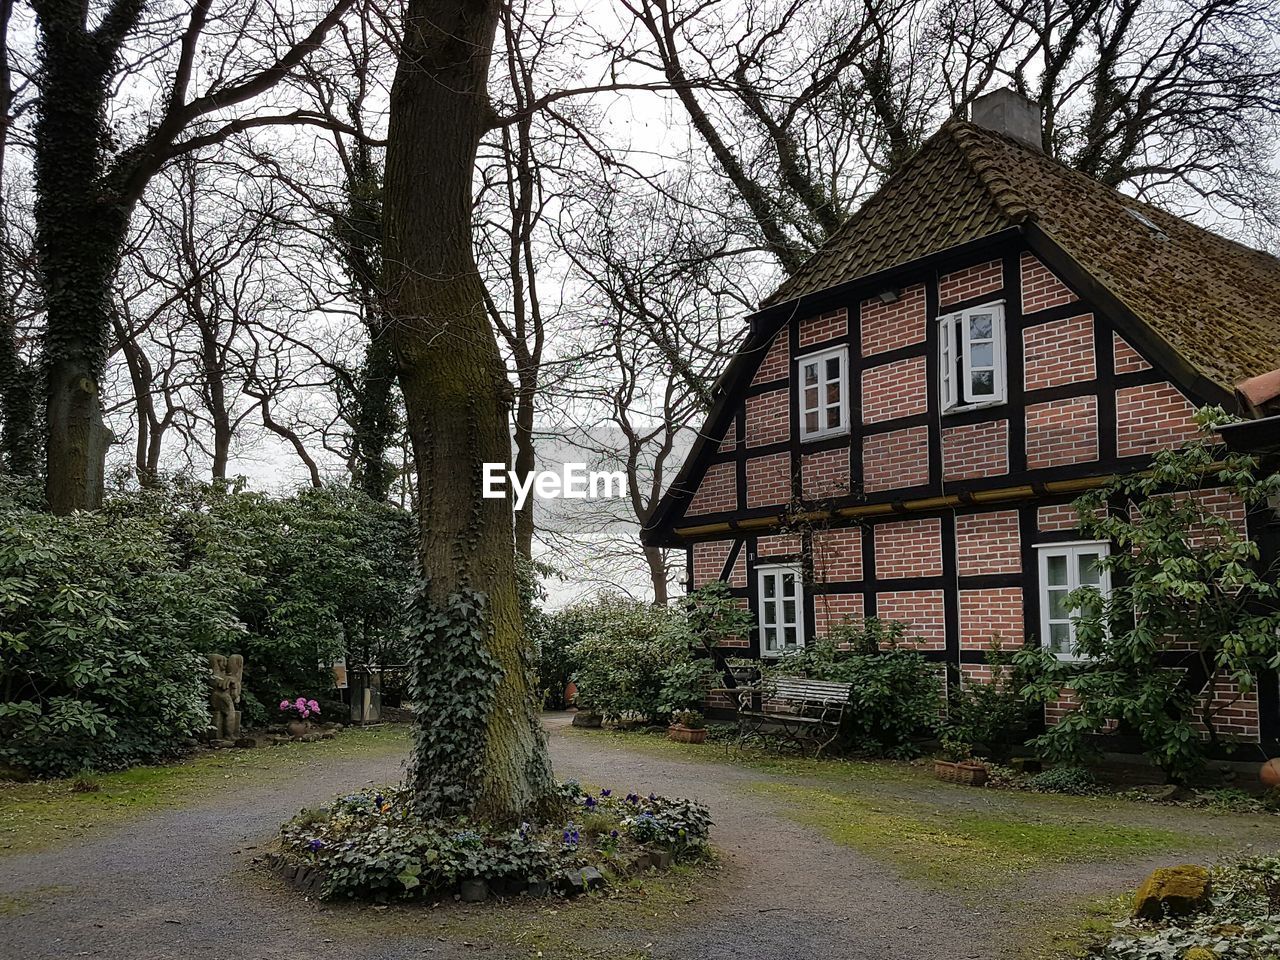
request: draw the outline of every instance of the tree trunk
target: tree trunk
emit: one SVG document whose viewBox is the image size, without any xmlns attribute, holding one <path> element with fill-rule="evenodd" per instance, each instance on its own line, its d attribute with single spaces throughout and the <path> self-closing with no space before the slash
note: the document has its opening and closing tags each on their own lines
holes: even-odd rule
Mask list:
<svg viewBox="0 0 1280 960">
<path fill-rule="evenodd" d="M 50 509 L 59 514 L 101 506 L 105 456 L 111 437 L 102 420 L 98 380 L 106 361 L 112 293 L 110 284 L 119 258 L 130 212 L 103 182 L 104 144 L 111 142 L 105 107 L 116 49 L 112 42 L 87 29 L 78 5 L 42 3 L 35 5 L 40 33 L 41 84 L 34 148 L 36 246 L 47 315 L 45 340 L 47 432 L 46 455 L 46 494 Z M 111 26 L 128 28 L 127 17 Z"/>
<path fill-rule="evenodd" d="M 394 475 L 394 466 L 386 459 L 398 427 L 395 406 L 394 383 L 396 374 L 394 355 L 384 320 L 375 325 L 369 323 L 370 341 L 366 346 L 364 366 L 360 373 L 355 442 L 358 487 L 372 499 L 380 503 L 387 501 Z"/>
<path fill-rule="evenodd" d="M 643 548 L 645 558 L 648 568 L 654 593 L 654 606 L 666 607 L 669 599 L 666 568 L 661 548 L 647 546 Z"/>
<path fill-rule="evenodd" d="M 525 478 L 536 469 L 536 454 L 533 433 L 535 410 L 536 383 L 528 384 L 525 376 L 521 375 L 521 386 L 517 395 L 515 417 L 515 456 L 514 469 L 520 478 Z M 535 529 L 534 498 L 529 496 L 522 508 L 515 512 L 515 544 L 517 552 L 526 560 L 532 560 L 532 545 Z"/>
<path fill-rule="evenodd" d="M 418 480 L 419 552 L 428 602 L 438 611 L 454 611 L 465 590 L 487 596 L 476 635 L 480 651 L 459 651 L 459 661 L 474 652 L 500 671 L 481 697 L 479 722 L 462 711 L 420 716 L 413 779 L 419 807 L 430 813 L 468 813 L 500 823 L 548 813 L 557 802 L 530 674 L 530 651 L 522 626 L 515 579 L 512 513 L 508 500 L 482 498 L 482 463 L 511 461 L 507 418 L 511 391 L 484 304 L 484 289 L 473 257 L 471 188 L 477 149 L 489 112 L 485 86 L 500 6 L 497 0 L 408 0 L 398 68 L 391 93 L 385 179 L 384 246 L 391 328 Z M 417 686 L 431 693 L 433 702 L 446 702 L 457 679 L 450 667 L 454 651 L 440 648 L 460 635 L 433 622 L 426 629 L 425 655 L 416 664 Z M 428 803 L 445 795 L 453 802 Z"/>
</svg>

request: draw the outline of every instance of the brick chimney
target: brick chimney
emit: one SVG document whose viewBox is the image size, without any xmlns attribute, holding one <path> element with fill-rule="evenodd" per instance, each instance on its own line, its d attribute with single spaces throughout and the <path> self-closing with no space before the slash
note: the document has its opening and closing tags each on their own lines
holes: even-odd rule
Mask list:
<svg viewBox="0 0 1280 960">
<path fill-rule="evenodd" d="M 1000 133 L 1036 150 L 1042 150 L 1042 116 L 1040 107 L 1011 88 L 1001 88 L 975 98 L 970 107 L 970 119 L 975 125 Z"/>
</svg>

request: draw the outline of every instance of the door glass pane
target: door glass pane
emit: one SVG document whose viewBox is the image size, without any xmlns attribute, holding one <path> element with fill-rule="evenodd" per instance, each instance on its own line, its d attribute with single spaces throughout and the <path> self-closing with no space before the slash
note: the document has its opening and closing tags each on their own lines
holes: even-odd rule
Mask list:
<svg viewBox="0 0 1280 960">
<path fill-rule="evenodd" d="M 808 363 L 803 365 L 803 381 L 805 385 L 816 384 L 818 377 L 818 365 L 815 363 Z"/>
<path fill-rule="evenodd" d="M 1047 558 L 1047 585 L 1052 586 L 1068 586 L 1068 572 L 1067 557 L 1063 555 L 1052 555 Z"/>
<path fill-rule="evenodd" d="M 762 580 L 763 593 L 764 597 L 770 599 L 775 597 L 777 584 L 775 576 L 771 575 L 765 575 Z"/>
<path fill-rule="evenodd" d="M 1085 585 L 1100 586 L 1102 569 L 1100 564 L 1098 555 L 1093 553 L 1085 553 L 1078 556 L 1078 574 L 1080 584 Z"/>
<path fill-rule="evenodd" d="M 1071 654 L 1070 629 L 1069 623 L 1050 623 L 1049 649 L 1056 654 Z"/>
<path fill-rule="evenodd" d="M 1068 620 L 1071 616 L 1071 611 L 1066 602 L 1069 591 L 1062 589 L 1048 591 L 1048 617 L 1053 620 Z"/>
<path fill-rule="evenodd" d="M 990 339 L 992 334 L 992 318 L 991 314 L 972 315 L 969 319 L 970 340 Z"/>
<path fill-rule="evenodd" d="M 794 624 L 797 622 L 796 611 L 796 603 L 794 599 L 783 600 L 783 607 L 782 620 L 784 624 Z"/>
<path fill-rule="evenodd" d="M 777 632 L 775 628 L 767 626 L 764 632 L 765 650 L 777 650 Z"/>
<path fill-rule="evenodd" d="M 785 627 L 784 632 L 785 646 L 789 648 L 791 647 L 795 647 L 797 643 L 797 632 L 795 627 Z"/>
<path fill-rule="evenodd" d="M 784 573 L 782 576 L 782 593 L 784 596 L 795 597 L 795 575 L 792 573 Z"/>
<path fill-rule="evenodd" d="M 840 357 L 831 357 L 826 360 L 826 380 L 838 380 L 840 375 Z"/>
<path fill-rule="evenodd" d="M 776 602 L 766 602 L 762 607 L 763 622 L 767 625 L 772 625 L 776 623 L 776 617 L 777 607 Z"/>
</svg>

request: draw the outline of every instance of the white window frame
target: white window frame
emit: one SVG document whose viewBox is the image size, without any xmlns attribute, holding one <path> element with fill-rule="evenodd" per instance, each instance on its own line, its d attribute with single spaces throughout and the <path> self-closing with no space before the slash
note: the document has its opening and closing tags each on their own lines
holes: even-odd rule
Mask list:
<svg viewBox="0 0 1280 960">
<path fill-rule="evenodd" d="M 961 411 L 1006 403 L 1007 397 L 1007 354 L 1005 338 L 1004 300 L 998 300 L 953 312 L 939 317 L 939 373 L 941 406 L 943 412 Z M 975 396 L 971 392 L 973 371 L 972 355 L 973 339 L 968 335 L 970 318 L 980 314 L 991 314 L 992 366 L 979 368 L 992 370 L 992 393 Z M 955 338 L 958 330 L 962 335 L 958 356 Z"/>
<path fill-rule="evenodd" d="M 796 386 L 801 440 L 813 440 L 848 433 L 850 428 L 849 377 L 848 346 L 839 346 L 829 349 L 804 355 L 796 359 Z M 826 389 L 833 381 L 825 378 L 826 361 L 834 357 L 839 360 L 839 401 L 840 421 L 838 427 L 827 426 L 827 413 L 831 406 L 825 399 Z M 815 362 L 819 368 L 817 408 L 806 407 L 805 395 L 804 367 Z M 817 412 L 819 427 L 812 431 L 806 430 L 806 416 L 807 412 Z"/>
<path fill-rule="evenodd" d="M 801 650 L 805 645 L 805 600 L 803 574 L 801 567 L 789 564 L 769 564 L 756 567 L 757 581 L 757 612 L 760 653 L 761 658 L 778 658 L 794 651 L 787 650 L 784 643 L 772 650 L 767 645 L 766 630 L 771 627 L 775 630 L 775 636 L 780 636 L 787 627 L 795 626 L 796 634 L 796 644 L 794 650 Z M 786 573 L 794 576 L 795 622 L 785 620 L 783 601 L 788 598 L 782 592 L 782 578 Z M 770 578 L 777 578 L 775 596 L 772 602 L 776 607 L 774 621 L 769 623 L 766 616 L 765 581 Z"/>
<path fill-rule="evenodd" d="M 1055 653 L 1058 660 L 1074 662 L 1086 659 L 1076 653 L 1077 641 L 1077 610 L 1072 608 L 1066 620 L 1050 618 L 1049 594 L 1051 590 L 1063 590 L 1058 586 L 1050 586 L 1048 582 L 1048 562 L 1051 557 L 1066 556 L 1068 581 L 1064 591 L 1068 594 L 1080 588 L 1079 575 L 1079 561 L 1081 557 L 1089 555 L 1105 557 L 1110 555 L 1110 544 L 1106 541 L 1070 541 L 1037 545 L 1038 561 L 1038 592 L 1040 608 L 1040 644 L 1045 649 L 1051 649 L 1051 624 L 1065 622 L 1068 626 L 1068 651 Z M 1104 566 L 1100 568 L 1098 590 L 1105 599 L 1111 592 L 1110 570 Z"/>
</svg>

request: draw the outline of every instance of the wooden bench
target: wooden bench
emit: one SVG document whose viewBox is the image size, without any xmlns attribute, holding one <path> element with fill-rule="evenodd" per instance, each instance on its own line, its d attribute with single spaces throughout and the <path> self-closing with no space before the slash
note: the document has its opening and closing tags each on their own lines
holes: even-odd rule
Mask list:
<svg viewBox="0 0 1280 960">
<path fill-rule="evenodd" d="M 740 687 L 722 691 L 736 698 L 739 743 L 750 736 L 768 732 L 781 734 L 788 742 L 802 748 L 812 744 L 817 757 L 836 740 L 847 708 L 851 685 L 847 683 L 811 680 L 803 677 L 779 677 L 752 687 Z"/>
</svg>

